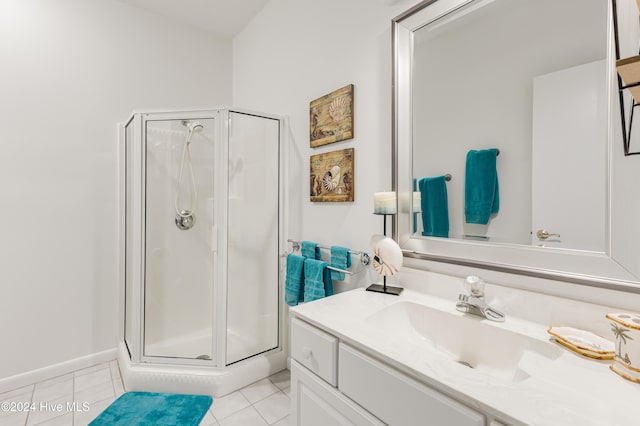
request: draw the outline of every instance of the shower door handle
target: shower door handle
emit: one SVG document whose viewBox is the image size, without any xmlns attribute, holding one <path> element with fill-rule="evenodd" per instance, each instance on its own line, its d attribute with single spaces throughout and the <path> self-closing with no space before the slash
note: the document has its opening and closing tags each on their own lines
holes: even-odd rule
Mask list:
<svg viewBox="0 0 640 426">
<path fill-rule="evenodd" d="M 213 225 L 211 229 L 211 251 L 213 252 L 217 252 L 218 242 L 218 230 L 216 225 Z"/>
</svg>

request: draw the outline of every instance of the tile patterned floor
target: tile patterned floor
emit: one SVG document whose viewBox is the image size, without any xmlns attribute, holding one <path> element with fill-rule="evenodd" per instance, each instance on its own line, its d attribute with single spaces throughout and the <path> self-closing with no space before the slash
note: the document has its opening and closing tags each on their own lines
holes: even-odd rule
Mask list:
<svg viewBox="0 0 640 426">
<path fill-rule="evenodd" d="M 85 426 L 125 391 L 123 385 L 116 360 L 102 364 L 0 394 L 0 426 Z M 289 370 L 283 371 L 223 397 L 214 399 L 214 403 L 199 426 L 284 426 L 289 425 L 290 396 L 289 392 L 290 380 Z"/>
</svg>

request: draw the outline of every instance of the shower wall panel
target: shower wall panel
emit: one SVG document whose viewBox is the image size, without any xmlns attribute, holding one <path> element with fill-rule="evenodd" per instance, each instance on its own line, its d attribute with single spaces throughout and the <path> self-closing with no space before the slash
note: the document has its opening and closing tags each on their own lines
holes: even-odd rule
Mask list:
<svg viewBox="0 0 640 426">
<path fill-rule="evenodd" d="M 279 281 L 278 273 L 279 231 L 279 120 L 241 113 L 231 112 L 229 116 L 229 164 L 228 237 L 228 262 L 226 363 L 230 364 L 274 348 L 278 347 Z"/>
<path fill-rule="evenodd" d="M 216 150 L 215 131 L 215 118 L 196 120 L 204 127 L 193 134 L 189 146 L 190 158 L 181 159 L 189 131 L 181 119 L 146 121 L 146 181 L 145 220 L 146 228 L 145 257 L 146 261 L 144 303 L 144 356 L 209 359 L 214 357 L 212 338 L 213 298 L 212 293 L 214 278 L 211 231 L 213 226 L 214 172 Z M 185 230 L 176 227 L 176 210 L 186 209 L 195 211 L 195 226 Z M 193 170 L 196 194 L 192 194 L 190 170 L 190 164 Z M 179 178 L 181 167 L 183 175 L 179 186 Z"/>
</svg>

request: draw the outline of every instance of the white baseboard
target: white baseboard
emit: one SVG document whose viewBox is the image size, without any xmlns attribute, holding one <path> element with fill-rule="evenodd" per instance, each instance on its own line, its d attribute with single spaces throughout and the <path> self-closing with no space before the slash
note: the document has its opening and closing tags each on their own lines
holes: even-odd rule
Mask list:
<svg viewBox="0 0 640 426">
<path fill-rule="evenodd" d="M 32 384 L 72 372 L 81 369 L 86 368 L 113 360 L 117 359 L 117 349 L 113 348 L 63 362 L 16 375 L 0 379 L 0 394 Z"/>
</svg>

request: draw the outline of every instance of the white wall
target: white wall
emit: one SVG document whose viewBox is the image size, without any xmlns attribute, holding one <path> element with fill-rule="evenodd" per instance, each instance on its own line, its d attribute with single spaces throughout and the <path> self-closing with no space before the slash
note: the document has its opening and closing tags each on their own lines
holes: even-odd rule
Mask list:
<svg viewBox="0 0 640 426">
<path fill-rule="evenodd" d="M 410 6 L 407 2 L 393 6 L 367 0 L 271 0 L 260 13 L 234 40 L 234 104 L 253 109 L 290 116 L 289 223 L 289 238 L 315 241 L 323 245 L 340 245 L 371 252 L 368 241 L 373 233 L 382 233 L 382 218 L 373 214 L 373 192 L 391 190 L 391 19 Z M 311 149 L 309 145 L 309 102 L 350 83 L 355 85 L 355 137 L 351 140 Z M 309 156 L 351 147 L 355 148 L 355 201 L 351 203 L 310 203 L 309 198 Z M 338 291 L 364 285 L 376 277 L 365 272 L 349 277 L 345 283 L 335 282 Z"/>
<path fill-rule="evenodd" d="M 271 0 L 258 16 L 234 40 L 234 104 L 290 116 L 291 138 L 289 197 L 291 201 L 289 237 L 296 239 L 309 239 L 325 244 L 342 244 L 358 249 L 368 249 L 369 236 L 381 228 L 381 218 L 372 215 L 372 193 L 390 188 L 390 92 L 390 19 L 417 2 L 385 2 L 395 6 L 388 6 L 380 2 L 357 0 L 315 2 L 311 0 Z M 614 143 L 613 163 L 614 177 L 612 192 L 614 205 L 612 232 L 614 257 L 634 273 L 640 273 L 640 263 L 636 260 L 640 242 L 637 215 L 627 215 L 629 211 L 640 212 L 640 195 L 636 189 L 639 156 L 622 158 L 621 143 L 618 135 Z M 355 202 L 336 205 L 311 203 L 307 197 L 309 155 L 354 146 L 356 153 L 356 187 Z M 309 148 L 308 123 L 308 109 L 310 101 L 349 83 L 355 84 L 355 139 L 314 149 Z M 345 285 L 337 285 L 340 290 L 367 284 L 372 277 L 361 273 Z M 557 289 L 567 289 L 565 293 L 579 295 L 584 287 L 560 284 Z M 522 278 L 511 276 L 510 281 L 517 282 Z M 614 129 L 620 124 L 613 116 Z M 628 0 L 629 8 L 636 2 Z"/>
<path fill-rule="evenodd" d="M 0 140 L 3 149 L 0 158 L 1 204 L 0 221 L 3 225 L 0 240 L 0 321 L 2 325 L 0 379 L 116 347 L 118 332 L 118 305 L 116 217 L 116 124 L 126 119 L 133 108 L 196 107 L 231 103 L 231 44 L 114 1 L 58 0 L 3 0 L 0 4 Z"/>
</svg>

